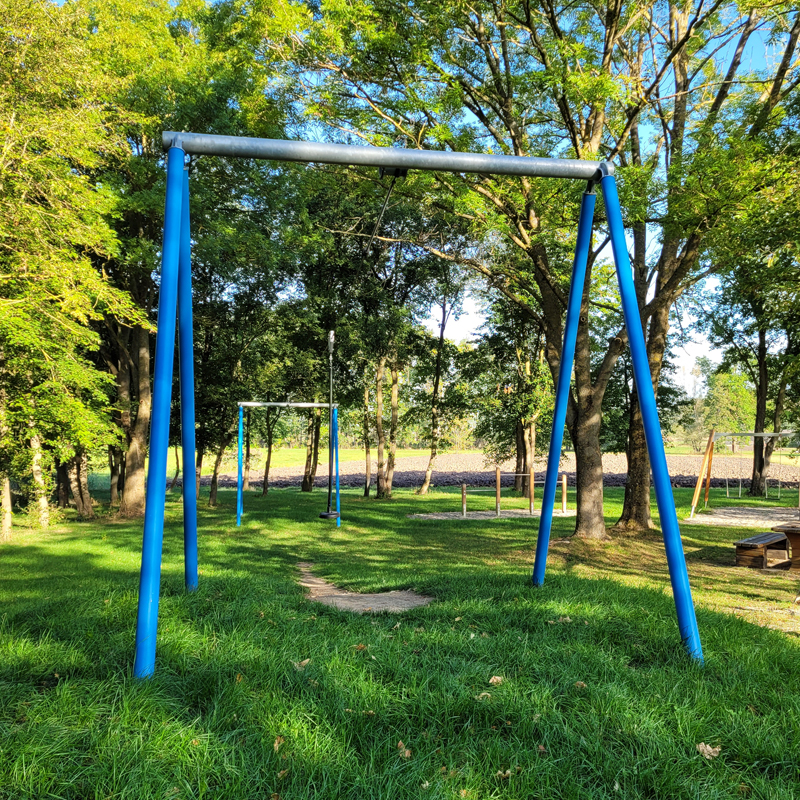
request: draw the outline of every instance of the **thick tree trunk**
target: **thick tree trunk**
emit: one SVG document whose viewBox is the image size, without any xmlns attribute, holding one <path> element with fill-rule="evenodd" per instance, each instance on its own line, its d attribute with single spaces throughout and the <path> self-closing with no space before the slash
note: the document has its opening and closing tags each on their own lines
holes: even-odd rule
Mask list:
<svg viewBox="0 0 800 800">
<path fill-rule="evenodd" d="M 576 497 L 577 505 L 576 536 L 591 539 L 605 539 L 606 531 L 603 510 L 603 478 L 602 457 L 599 442 L 601 416 L 598 408 L 595 413 L 584 413 L 575 426 L 572 438 L 575 446 L 576 463 L 582 466 L 576 470 Z"/>
<path fill-rule="evenodd" d="M 376 372 L 376 428 L 377 438 L 377 469 L 376 473 L 377 485 L 377 498 L 382 499 L 386 496 L 385 485 L 385 450 L 386 440 L 383 419 L 383 387 L 386 358 L 382 356 L 379 360 Z"/>
<path fill-rule="evenodd" d="M 535 450 L 535 422 L 533 420 L 524 427 L 524 459 L 522 471 L 525 474 L 522 476 L 521 491 L 524 497 L 530 498 L 531 487 L 530 478 L 530 470 L 534 468 Z"/>
<path fill-rule="evenodd" d="M 178 480 L 180 476 L 180 460 L 179 449 L 177 445 L 174 446 L 175 464 L 175 473 L 173 478 L 168 488 L 168 491 L 172 491 L 176 487 Z"/>
<path fill-rule="evenodd" d="M 624 496 L 623 512 L 615 527 L 621 530 L 645 530 L 654 528 L 651 516 L 650 490 L 651 486 L 649 455 L 647 449 L 642 418 L 637 396 L 635 391 L 631 393 L 628 440 L 626 450 L 628 473 Z"/>
<path fill-rule="evenodd" d="M 50 521 L 49 496 L 50 493 L 46 484 L 43 468 L 43 455 L 41 439 L 38 432 L 31 437 L 30 442 L 32 457 L 31 469 L 35 498 L 36 519 L 39 526 L 48 529 Z"/>
<path fill-rule="evenodd" d="M 321 425 L 321 410 L 317 408 L 312 411 L 309 417 L 309 421 L 307 430 L 306 449 L 306 459 L 303 478 L 301 486 L 301 491 L 306 492 L 311 492 L 314 487 L 314 482 L 318 465 L 319 445 Z"/>
<path fill-rule="evenodd" d="M 0 542 L 8 542 L 11 538 L 13 517 L 12 514 L 12 501 L 10 480 L 7 475 L 0 475 Z"/>
<path fill-rule="evenodd" d="M 391 406 L 389 440 L 389 452 L 387 462 L 386 474 L 384 482 L 384 497 L 389 500 L 392 495 L 392 489 L 396 458 L 396 444 L 399 414 L 399 373 L 398 366 L 394 363 L 390 366 L 391 382 L 391 387 L 390 402 Z"/>
<path fill-rule="evenodd" d="M 364 391 L 362 429 L 363 443 L 365 451 L 365 478 L 363 495 L 366 499 L 370 496 L 371 482 L 372 477 L 371 472 L 371 448 L 369 418 L 369 385 L 365 379 Z"/>
<path fill-rule="evenodd" d="M 143 516 L 145 508 L 145 465 L 151 415 L 150 352 L 149 332 L 140 327 L 136 327 L 133 332 L 133 340 L 135 344 L 134 355 L 136 359 L 138 394 L 138 404 L 135 422 L 130 426 L 129 445 L 126 457 L 126 465 L 125 488 L 120 506 L 120 516 L 134 518 Z"/>
</svg>

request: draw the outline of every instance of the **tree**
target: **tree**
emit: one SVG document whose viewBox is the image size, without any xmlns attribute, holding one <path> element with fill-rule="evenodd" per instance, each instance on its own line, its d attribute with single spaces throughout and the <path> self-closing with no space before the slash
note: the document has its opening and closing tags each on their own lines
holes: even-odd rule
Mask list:
<svg viewBox="0 0 800 800">
<path fill-rule="evenodd" d="M 114 120 L 102 100 L 110 85 L 90 57 L 84 33 L 89 20 L 84 6 L 73 4 L 58 6 L 31 0 L 19 3 L 0 3 L 4 27 L 0 65 L 0 115 L 3 121 L 0 174 L 0 330 L 0 458 L 5 532 L 10 524 L 8 476 L 31 478 L 35 513 L 42 526 L 49 522 L 50 471 L 54 459 L 68 461 L 93 444 L 114 441 L 107 382 L 89 359 L 100 343 L 88 324 L 110 313 L 127 322 L 144 323 L 125 293 L 112 287 L 103 274 L 96 271 L 92 261 L 114 258 L 119 246 L 107 220 L 115 209 L 114 197 L 91 177 L 102 159 L 118 154 L 121 142 L 108 132 Z"/>
<path fill-rule="evenodd" d="M 759 139 L 797 86 L 796 50 L 800 18 L 789 4 L 763 5 L 743 14 L 721 2 L 613 4 L 606 6 L 522 2 L 511 7 L 490 2 L 461 5 L 421 2 L 411 7 L 403 0 L 323 3 L 313 20 L 298 6 L 297 29 L 283 46 L 284 57 L 292 60 L 298 101 L 312 118 L 328 125 L 332 136 L 420 148 L 489 151 L 499 153 L 619 159 L 626 220 L 632 230 L 634 275 L 654 385 L 660 380 L 672 305 L 688 287 L 715 268 L 700 259 L 707 234 L 730 220 L 731 212 L 772 180 L 771 165 L 762 160 Z M 435 176 L 441 204 L 474 226 L 476 237 L 496 249 L 519 249 L 524 259 L 461 258 L 538 322 L 546 336 L 546 360 L 554 377 L 558 370 L 569 263 L 566 230 L 574 225 L 578 196 L 572 187 L 556 188 L 552 182 L 485 176 Z M 593 371 L 586 295 L 575 358 L 575 383 L 566 420 L 579 461 L 576 533 L 586 537 L 604 536 L 599 410 L 616 361 L 627 343 L 623 329 L 606 345 L 600 369 Z M 633 527 L 649 524 L 649 467 L 636 397 L 631 404 L 629 481 L 621 525 Z M 738 82 L 748 45 L 755 31 L 779 43 L 780 55 L 774 68 Z M 660 244 L 653 256 L 648 256 L 648 239 L 656 236 Z M 591 267 L 601 248 L 590 255 Z"/>
</svg>

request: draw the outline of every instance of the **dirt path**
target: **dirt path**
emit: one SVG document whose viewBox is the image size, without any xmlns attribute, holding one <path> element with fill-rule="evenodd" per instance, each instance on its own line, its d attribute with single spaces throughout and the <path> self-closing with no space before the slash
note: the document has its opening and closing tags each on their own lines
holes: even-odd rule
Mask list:
<svg viewBox="0 0 800 800">
<path fill-rule="evenodd" d="M 299 583 L 307 592 L 307 599 L 339 609 L 359 613 L 377 613 L 381 612 L 398 613 L 433 603 L 434 597 L 421 595 L 411 590 L 399 590 L 377 593 L 358 593 L 344 590 L 314 575 L 311 571 L 313 564 L 305 562 L 297 564 L 300 571 Z"/>
</svg>

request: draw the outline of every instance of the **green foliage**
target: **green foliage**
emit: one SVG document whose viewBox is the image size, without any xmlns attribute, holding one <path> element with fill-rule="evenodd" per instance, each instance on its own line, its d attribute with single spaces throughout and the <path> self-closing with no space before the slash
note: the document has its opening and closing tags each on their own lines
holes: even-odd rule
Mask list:
<svg viewBox="0 0 800 800">
<path fill-rule="evenodd" d="M 24 443 L 37 433 L 50 452 L 63 459 L 72 455 L 75 449 L 117 439 L 111 421 L 107 379 L 89 359 L 100 343 L 90 324 L 110 313 L 128 321 L 141 319 L 126 294 L 113 288 L 97 265 L 116 254 L 119 246 L 107 219 L 117 211 L 112 193 L 92 177 L 102 160 L 119 152 L 120 142 L 108 133 L 112 118 L 101 99 L 111 84 L 93 65 L 83 33 L 88 20 L 84 7 L 70 3 L 60 6 L 30 0 L 20 3 L 1 2 L 2 38 L 0 61 L 0 204 L 0 417 L 0 472 L 12 472 L 21 478 L 29 472 L 30 456 Z"/>
</svg>

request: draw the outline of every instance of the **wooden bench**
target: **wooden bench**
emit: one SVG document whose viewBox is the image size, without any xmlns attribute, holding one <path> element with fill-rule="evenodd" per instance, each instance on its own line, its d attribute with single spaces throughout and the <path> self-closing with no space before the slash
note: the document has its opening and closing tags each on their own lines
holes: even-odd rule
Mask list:
<svg viewBox="0 0 800 800">
<path fill-rule="evenodd" d="M 736 554 L 736 566 L 767 569 L 768 563 L 768 551 L 771 556 L 773 551 L 785 551 L 785 558 L 789 560 L 789 542 L 785 533 L 779 532 L 765 533 L 735 542 Z M 799 563 L 796 568 L 800 568 Z"/>
<path fill-rule="evenodd" d="M 791 570 L 800 570 L 800 522 L 791 522 L 778 525 L 771 529 L 775 534 L 785 536 L 788 540 L 791 550 Z"/>
</svg>

